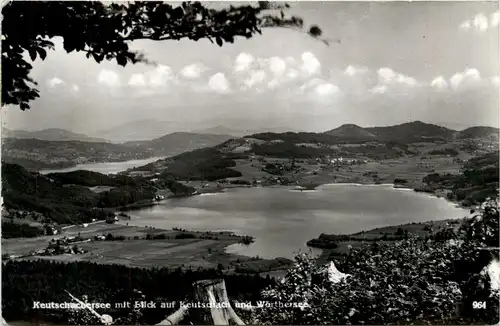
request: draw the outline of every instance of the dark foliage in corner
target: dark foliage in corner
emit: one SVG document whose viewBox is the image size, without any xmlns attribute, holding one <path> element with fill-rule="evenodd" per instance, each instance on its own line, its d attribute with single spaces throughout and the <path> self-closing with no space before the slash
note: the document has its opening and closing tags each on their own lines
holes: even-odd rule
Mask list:
<svg viewBox="0 0 500 326">
<path fill-rule="evenodd" d="M 302 31 L 315 38 L 321 38 L 321 29 L 315 25 L 306 30 L 302 19 L 294 16 L 286 18 L 284 11 L 290 7 L 286 4 L 262 1 L 256 5 L 240 5 L 218 10 L 212 9 L 200 2 L 185 2 L 177 6 L 158 1 L 138 1 L 131 3 L 116 3 L 96 1 L 76 1 L 72 2 L 54 1 L 41 1 L 37 2 L 11 1 L 2 8 L 2 105 L 18 105 L 22 111 L 30 108 L 29 102 L 40 96 L 36 81 L 29 76 L 33 66 L 22 57 L 26 51 L 32 60 L 45 59 L 49 50 L 54 49 L 54 44 L 51 40 L 55 37 L 62 37 L 64 50 L 69 53 L 74 52 L 85 52 L 87 58 L 91 58 L 98 62 L 116 60 L 117 64 L 124 66 L 140 62 L 153 65 L 143 54 L 129 50 L 129 43 L 134 40 L 147 39 L 155 41 L 189 39 L 194 40 L 207 39 L 220 46 L 226 43 L 233 43 L 238 36 L 248 38 L 261 33 L 263 28 L 272 27 L 292 28 Z"/>
</svg>

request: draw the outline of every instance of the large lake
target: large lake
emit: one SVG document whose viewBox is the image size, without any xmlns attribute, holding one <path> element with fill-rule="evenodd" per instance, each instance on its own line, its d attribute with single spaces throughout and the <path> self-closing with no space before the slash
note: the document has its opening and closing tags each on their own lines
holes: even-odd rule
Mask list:
<svg viewBox="0 0 500 326">
<path fill-rule="evenodd" d="M 142 166 L 158 160 L 164 157 L 155 157 L 153 158 L 143 159 L 137 160 L 133 160 L 121 162 L 94 163 L 80 164 L 74 167 L 69 168 L 41 170 L 40 173 L 43 174 L 53 173 L 60 172 L 69 172 L 79 170 L 87 170 L 101 173 L 106 174 L 115 174 L 126 170 L 130 168 Z"/>
<path fill-rule="evenodd" d="M 391 185 L 368 186 L 340 184 L 323 186 L 314 191 L 295 191 L 285 188 L 234 188 L 222 193 L 201 195 L 183 198 L 170 199 L 159 205 L 129 212 L 132 217 L 131 224 L 161 228 L 169 228 L 178 227 L 190 230 L 206 230 L 219 231 L 226 230 L 255 237 L 256 241 L 248 246 L 234 245 L 227 248 L 228 252 L 268 258 L 277 257 L 292 257 L 298 251 L 309 251 L 305 244 L 309 240 L 318 236 L 322 233 L 352 233 L 379 227 L 413 222 L 465 217 L 469 212 L 445 200 L 409 190 L 393 189 Z"/>
<path fill-rule="evenodd" d="M 206 230 L 219 231 L 226 230 L 256 237 L 256 242 L 248 246 L 236 245 L 228 247 L 226 251 L 250 256 L 273 257 L 293 257 L 294 252 L 312 250 L 314 254 L 320 252 L 304 246 L 307 241 L 318 236 L 322 233 L 352 233 L 384 226 L 395 225 L 412 222 L 457 218 L 468 215 L 468 211 L 457 207 L 446 200 L 404 189 L 393 189 L 392 185 L 369 186 L 338 184 L 323 186 L 314 191 L 294 191 L 284 187 L 274 188 L 241 188 L 229 189 L 222 193 L 201 195 L 183 198 L 170 199 L 159 205 L 130 212 L 133 219 L 130 224 L 168 229 L 176 227 L 192 230 Z M 122 162 L 85 164 L 68 169 L 46 170 L 41 173 L 58 172 L 65 172 L 83 169 L 109 174 L 118 172 L 155 161 L 160 158 Z"/>
</svg>

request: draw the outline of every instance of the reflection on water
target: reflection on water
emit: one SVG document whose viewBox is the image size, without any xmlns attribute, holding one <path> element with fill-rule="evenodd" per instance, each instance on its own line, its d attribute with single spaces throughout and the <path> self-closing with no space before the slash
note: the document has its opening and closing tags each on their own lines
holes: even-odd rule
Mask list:
<svg viewBox="0 0 500 326">
<path fill-rule="evenodd" d="M 224 192 L 209 196 L 196 196 L 166 200 L 163 204 L 130 212 L 131 217 L 140 217 L 132 220 L 131 224 L 161 228 L 179 227 L 190 230 L 205 231 L 230 231 L 240 234 L 255 236 L 256 240 L 253 244 L 246 246 L 238 244 L 228 247 L 228 251 L 245 255 L 269 258 L 276 257 L 292 257 L 298 251 L 311 251 L 305 244 L 309 240 L 323 233 L 337 234 L 358 232 L 384 226 L 413 222 L 463 217 L 467 215 L 467 211 L 456 207 L 452 203 L 420 193 L 393 189 L 391 185 L 371 186 L 349 185 L 325 185 L 312 192 L 289 191 L 285 188 L 251 188 L 229 189 Z M 312 250 L 315 255 L 321 251 Z"/>
<path fill-rule="evenodd" d="M 113 174 L 124 171 L 130 168 L 137 167 L 148 164 L 163 158 L 164 157 L 155 157 L 153 158 L 144 159 L 138 160 L 134 160 L 122 162 L 93 163 L 80 164 L 74 167 L 69 168 L 41 170 L 40 173 L 43 174 L 61 172 L 61 173 L 74 171 L 79 170 L 85 170 L 107 174 Z"/>
</svg>

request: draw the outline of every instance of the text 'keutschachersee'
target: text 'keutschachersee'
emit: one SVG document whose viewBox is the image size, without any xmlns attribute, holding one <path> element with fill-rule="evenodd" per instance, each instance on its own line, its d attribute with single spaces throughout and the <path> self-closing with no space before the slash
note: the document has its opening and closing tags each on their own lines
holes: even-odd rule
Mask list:
<svg viewBox="0 0 500 326">
<path fill-rule="evenodd" d="M 84 309 L 88 308 L 95 309 L 119 309 L 136 308 L 145 309 L 168 308 L 173 308 L 179 306 L 184 306 L 188 308 L 227 308 L 231 305 L 227 302 L 216 303 L 175 301 L 163 302 L 143 301 L 108 303 L 85 303 L 63 302 L 45 302 L 33 301 L 33 309 Z M 254 308 L 268 308 L 272 307 L 283 308 L 298 308 L 302 309 L 308 307 L 308 303 L 269 301 L 257 301 L 255 306 L 248 302 L 233 302 L 234 307 L 247 309 Z"/>
</svg>

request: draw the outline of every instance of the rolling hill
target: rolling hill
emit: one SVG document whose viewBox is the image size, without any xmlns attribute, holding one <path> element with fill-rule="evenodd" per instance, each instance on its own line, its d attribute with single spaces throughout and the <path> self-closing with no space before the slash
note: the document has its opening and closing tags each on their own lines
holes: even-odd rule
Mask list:
<svg viewBox="0 0 500 326">
<path fill-rule="evenodd" d="M 72 132 L 64 129 L 56 128 L 45 129 L 36 131 L 15 130 L 11 130 L 6 128 L 2 128 L 2 137 L 5 138 L 32 139 L 36 139 L 50 141 L 72 141 L 95 142 L 107 142 L 107 140 L 101 138 L 91 137 L 84 134 Z"/>
<path fill-rule="evenodd" d="M 216 145 L 234 137 L 227 135 L 211 135 L 180 132 L 166 135 L 149 141 L 137 141 L 118 144 L 103 142 L 61 141 L 51 141 L 36 139 L 28 139 L 6 138 L 2 140 L 2 159 L 9 163 L 15 163 L 31 170 L 71 167 L 83 163 L 114 162 L 143 159 L 159 156 L 170 156 L 197 149 Z"/>
<path fill-rule="evenodd" d="M 345 124 L 335 129 L 333 129 L 324 133 L 325 134 L 336 137 L 348 139 L 362 139 L 368 140 L 376 139 L 377 135 L 368 131 L 357 125 L 353 124 Z"/>
<path fill-rule="evenodd" d="M 139 148 L 153 152 L 157 156 L 167 156 L 179 154 L 188 151 L 205 147 L 210 147 L 224 142 L 235 137 L 228 135 L 206 134 L 183 132 L 177 132 L 147 141 L 134 141 L 123 143 L 124 146 L 135 148 Z"/>
<path fill-rule="evenodd" d="M 82 163 L 123 161 L 149 158 L 154 156 L 152 152 L 143 148 L 134 148 L 123 145 L 103 142 L 63 141 L 51 141 L 36 139 L 28 139 L 6 138 L 2 140 L 2 160 L 11 163 L 19 164 L 31 170 L 37 170 L 47 168 L 53 168 L 70 167 Z"/>
<path fill-rule="evenodd" d="M 456 131 L 437 125 L 425 123 L 421 121 L 416 121 L 412 122 L 392 126 L 364 128 L 363 129 L 374 134 L 380 140 L 388 141 L 411 142 L 431 141 L 440 140 L 451 140 Z"/>
<path fill-rule="evenodd" d="M 478 126 L 474 127 L 471 127 L 458 132 L 457 134 L 457 138 L 461 139 L 472 138 L 485 138 L 494 137 L 498 138 L 499 136 L 500 131 L 498 128 L 485 126 Z"/>
<path fill-rule="evenodd" d="M 345 124 L 335 129 L 330 130 L 323 133 L 343 140 L 354 141 L 375 141 L 409 143 L 427 141 L 440 141 L 453 139 L 457 131 L 433 124 L 424 123 L 421 120 L 397 125 L 376 127 L 362 127 L 352 124 Z"/>
<path fill-rule="evenodd" d="M 242 137 L 254 134 L 270 132 L 283 132 L 291 129 L 289 128 L 278 127 L 272 128 L 236 128 L 234 127 L 230 128 L 225 126 L 219 125 L 221 126 L 217 126 L 203 129 L 199 129 L 191 132 L 203 134 L 222 135 L 230 135 L 236 137 Z"/>
</svg>

